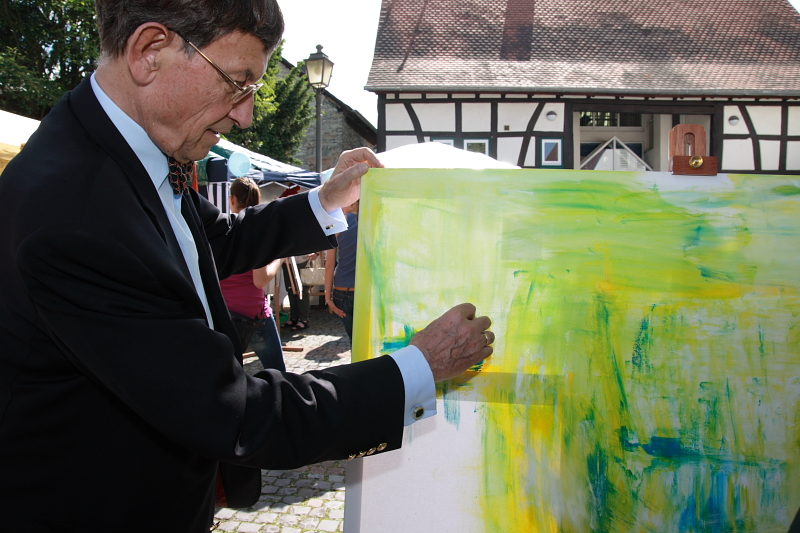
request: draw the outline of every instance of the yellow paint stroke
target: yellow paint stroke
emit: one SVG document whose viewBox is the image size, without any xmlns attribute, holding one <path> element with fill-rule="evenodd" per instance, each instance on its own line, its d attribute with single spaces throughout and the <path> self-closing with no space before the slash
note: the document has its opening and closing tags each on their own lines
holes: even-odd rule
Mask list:
<svg viewBox="0 0 800 533">
<path fill-rule="evenodd" d="M 483 400 L 482 516 L 486 532 L 785 531 L 800 501 L 800 354 L 800 196 L 791 176 L 724 176 L 687 179 L 646 173 L 515 170 L 492 171 L 374 169 L 363 179 L 358 257 L 354 357 L 385 353 L 405 345 L 415 332 L 452 305 L 469 300 L 494 320 L 495 354 L 470 382 L 445 386 L 446 417 L 457 423 L 459 399 Z"/>
</svg>

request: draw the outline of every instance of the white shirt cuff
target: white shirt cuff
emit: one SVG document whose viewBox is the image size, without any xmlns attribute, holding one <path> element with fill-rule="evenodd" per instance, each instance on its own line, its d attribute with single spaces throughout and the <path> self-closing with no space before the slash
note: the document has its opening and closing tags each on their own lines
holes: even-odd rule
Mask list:
<svg viewBox="0 0 800 533">
<path fill-rule="evenodd" d="M 436 414 L 436 390 L 432 372 L 428 363 L 421 351 L 413 345 L 409 345 L 389 355 L 394 359 L 400 370 L 404 382 L 405 394 L 404 425 L 408 426 L 413 423 Z"/>
<path fill-rule="evenodd" d="M 309 191 L 308 196 L 310 206 L 325 235 L 328 236 L 345 231 L 348 227 L 344 213 L 340 208 L 330 212 L 325 211 L 319 199 L 319 192 L 320 186 Z"/>
</svg>

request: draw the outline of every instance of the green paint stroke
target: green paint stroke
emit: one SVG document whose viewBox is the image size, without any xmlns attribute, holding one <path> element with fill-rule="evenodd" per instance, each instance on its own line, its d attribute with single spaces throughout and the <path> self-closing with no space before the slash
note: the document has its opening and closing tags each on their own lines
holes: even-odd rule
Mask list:
<svg viewBox="0 0 800 533">
<path fill-rule="evenodd" d="M 371 289 L 355 316 L 369 318 L 368 349 L 374 353 L 399 344 L 455 303 L 470 301 L 493 319 L 497 350 L 469 387 L 448 388 L 445 417 L 451 424 L 470 414 L 456 408 L 461 399 L 483 398 L 481 444 L 483 448 L 481 511 L 486 532 L 785 531 L 800 501 L 800 327 L 800 204 L 792 176 L 730 175 L 687 181 L 652 173 L 553 171 L 421 171 L 378 169 L 364 178 L 359 239 L 369 270 Z"/>
</svg>

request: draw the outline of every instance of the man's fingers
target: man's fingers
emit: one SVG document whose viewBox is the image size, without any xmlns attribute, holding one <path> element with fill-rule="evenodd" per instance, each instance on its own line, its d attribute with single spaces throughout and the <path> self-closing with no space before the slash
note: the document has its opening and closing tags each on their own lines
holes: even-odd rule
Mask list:
<svg viewBox="0 0 800 533">
<path fill-rule="evenodd" d="M 473 320 L 473 327 L 478 329 L 480 331 L 486 330 L 490 328 L 491 324 L 491 320 L 486 316 L 481 316 Z"/>
<path fill-rule="evenodd" d="M 358 163 L 362 162 L 371 167 L 380 168 L 384 166 L 371 149 L 364 147 L 354 149 L 342 152 L 337 163 L 337 168 L 344 169 Z"/>
<path fill-rule="evenodd" d="M 461 316 L 469 320 L 470 320 L 474 317 L 476 310 L 475 306 L 470 303 L 462 303 L 453 307 L 450 311 L 456 313 Z"/>
</svg>

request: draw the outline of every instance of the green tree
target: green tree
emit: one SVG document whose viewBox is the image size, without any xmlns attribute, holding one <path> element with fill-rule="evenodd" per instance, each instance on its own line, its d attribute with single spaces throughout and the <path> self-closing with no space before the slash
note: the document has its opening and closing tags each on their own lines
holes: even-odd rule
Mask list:
<svg viewBox="0 0 800 533">
<path fill-rule="evenodd" d="M 314 107 L 314 94 L 306 78 L 302 63 L 296 66 L 284 77 L 280 77 L 281 47 L 271 57 L 264 79 L 265 86 L 256 94 L 253 122 L 252 126 L 246 130 L 236 129 L 226 136 L 229 140 L 255 152 L 260 153 L 281 161 L 293 164 L 301 164 L 294 156 L 304 139 L 307 128 L 313 119 Z"/>
<path fill-rule="evenodd" d="M 90 0 L 1 0 L 0 6 L 0 108 L 11 112 L 38 119 L 44 116 L 65 91 L 77 85 L 85 75 L 93 70 L 99 53 L 99 42 L 95 22 L 94 2 Z"/>
</svg>

